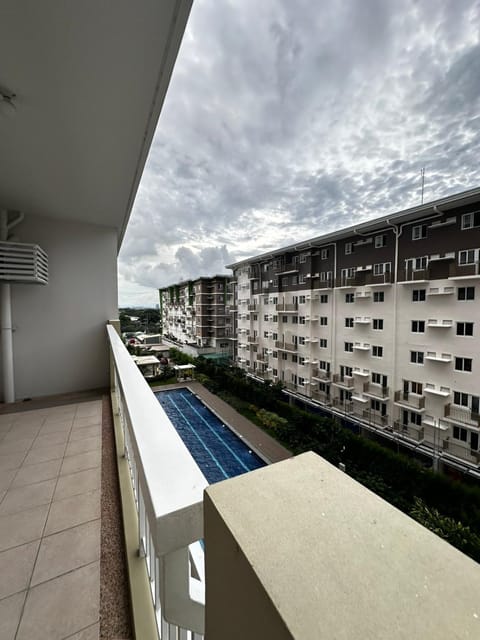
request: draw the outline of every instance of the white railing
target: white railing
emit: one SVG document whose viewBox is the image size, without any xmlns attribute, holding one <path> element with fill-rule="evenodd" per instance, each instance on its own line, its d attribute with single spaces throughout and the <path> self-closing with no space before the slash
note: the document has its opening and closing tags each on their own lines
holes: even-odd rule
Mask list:
<svg viewBox="0 0 480 640">
<path fill-rule="evenodd" d="M 139 538 L 139 553 L 144 557 L 148 573 L 159 638 L 163 640 L 200 640 L 204 631 L 204 605 L 205 599 L 203 550 L 200 541 L 203 537 L 203 492 L 208 483 L 179 436 L 138 369 L 114 328 L 109 324 L 107 328 L 112 358 L 112 382 L 116 395 L 125 444 L 125 455 L 128 461 L 138 516 Z"/>
</svg>

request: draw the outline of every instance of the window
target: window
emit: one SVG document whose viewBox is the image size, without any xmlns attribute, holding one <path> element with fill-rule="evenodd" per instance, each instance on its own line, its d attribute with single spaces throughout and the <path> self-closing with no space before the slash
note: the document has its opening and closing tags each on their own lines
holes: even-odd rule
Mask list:
<svg viewBox="0 0 480 640">
<path fill-rule="evenodd" d="M 319 361 L 319 369 L 325 371 L 330 371 L 330 363 L 326 361 Z"/>
<path fill-rule="evenodd" d="M 258 290 L 259 286 L 259 283 L 256 279 L 253 283 L 253 290 Z"/>
<path fill-rule="evenodd" d="M 372 356 L 382 358 L 383 356 L 383 346 L 373 345 L 372 348 Z"/>
<path fill-rule="evenodd" d="M 424 289 L 414 289 L 412 292 L 412 301 L 415 302 L 422 302 L 426 300 L 426 290 Z"/>
<path fill-rule="evenodd" d="M 459 357 L 455 357 L 455 370 L 460 371 L 471 372 L 472 370 L 472 359 L 470 358 Z"/>
<path fill-rule="evenodd" d="M 288 359 L 288 354 L 283 352 L 282 355 L 282 360 L 287 361 Z"/>
<path fill-rule="evenodd" d="M 354 301 L 354 293 L 346 293 L 345 296 L 345 302 L 348 303 L 353 303 Z"/>
<path fill-rule="evenodd" d="M 424 257 L 412 258 L 405 260 L 407 270 L 410 269 L 414 271 L 423 270 L 427 268 L 428 264 L 428 260 L 427 256 L 422 256 Z"/>
<path fill-rule="evenodd" d="M 288 323 L 288 316 L 284 315 L 282 317 L 282 322 L 284 323 Z"/>
<path fill-rule="evenodd" d="M 454 425 L 453 430 L 453 438 L 461 441 L 466 442 L 467 440 L 467 430 L 463 428 Z"/>
<path fill-rule="evenodd" d="M 377 235 L 379 236 L 375 236 L 374 243 L 375 248 L 380 248 L 385 246 L 386 244 L 386 235 Z"/>
<path fill-rule="evenodd" d="M 424 333 L 425 331 L 425 321 L 413 320 L 411 322 L 411 331 L 415 333 Z"/>
<path fill-rule="evenodd" d="M 373 329 L 376 330 L 383 330 L 384 326 L 384 322 L 383 319 L 373 319 Z"/>
<path fill-rule="evenodd" d="M 272 322 L 277 323 L 278 321 L 278 315 L 273 315 L 272 318 Z"/>
<path fill-rule="evenodd" d="M 416 351 L 411 351 L 410 354 L 410 361 L 411 363 L 420 364 L 424 364 L 424 352 Z"/>
<path fill-rule="evenodd" d="M 271 300 L 271 304 L 275 304 L 275 306 L 278 302 L 278 297 L 272 297 Z"/>
<path fill-rule="evenodd" d="M 257 321 L 258 319 L 258 314 L 253 314 L 253 318 L 252 316 L 253 321 Z"/>
<path fill-rule="evenodd" d="M 471 249 L 469 250 L 465 250 L 459 251 L 458 256 L 458 265 L 465 265 L 474 264 L 478 257 L 478 249 Z"/>
<path fill-rule="evenodd" d="M 456 329 L 456 334 L 460 336 L 473 336 L 473 322 L 457 322 Z"/>
<path fill-rule="evenodd" d="M 278 287 L 278 279 L 279 278 L 275 277 L 273 279 L 273 287 Z"/>
<path fill-rule="evenodd" d="M 264 331 L 264 338 L 268 338 L 269 337 L 269 333 L 268 331 Z"/>
<path fill-rule="evenodd" d="M 347 268 L 341 269 L 341 275 L 342 279 L 352 278 L 355 276 L 356 272 L 356 267 L 349 267 L 351 268 Z"/>
<path fill-rule="evenodd" d="M 349 242 L 345 244 L 345 254 L 347 255 L 352 254 L 354 250 L 354 246 L 352 242 Z"/>
<path fill-rule="evenodd" d="M 468 229 L 480 226 L 480 210 L 475 212 L 469 213 L 462 215 L 462 222 L 461 226 L 462 230 Z"/>
<path fill-rule="evenodd" d="M 459 287 L 457 291 L 457 296 L 458 300 L 474 300 L 475 298 L 475 287 Z"/>
<path fill-rule="evenodd" d="M 298 356 L 296 355 L 292 355 L 292 359 L 291 357 L 292 363 L 297 363 L 298 361 Z"/>
<path fill-rule="evenodd" d="M 298 316 L 292 316 L 292 324 L 298 324 L 299 319 Z"/>
<path fill-rule="evenodd" d="M 353 352 L 353 342 L 345 342 L 344 345 L 344 350 L 347 352 Z"/>
<path fill-rule="evenodd" d="M 305 386 L 305 380 L 304 378 L 299 376 L 298 381 L 298 386 L 303 386 L 301 387 Z"/>
<path fill-rule="evenodd" d="M 320 297 L 320 303 L 328 303 L 328 294 L 321 294 Z"/>
<path fill-rule="evenodd" d="M 421 239 L 426 238 L 427 234 L 427 226 L 425 225 L 420 225 L 412 227 L 412 240 L 417 240 Z"/>
<path fill-rule="evenodd" d="M 299 324 L 305 325 L 304 324 L 306 323 L 306 319 L 305 316 L 300 316 L 299 319 Z"/>
<path fill-rule="evenodd" d="M 327 326 L 328 322 L 328 318 L 325 316 L 321 316 L 320 319 L 320 325 L 323 326 Z"/>
<path fill-rule="evenodd" d="M 422 395 L 423 388 L 423 384 L 415 381 L 404 381 L 404 390 L 408 393 L 410 392 L 417 395 Z"/>
<path fill-rule="evenodd" d="M 272 339 L 276 341 L 278 340 L 278 333 L 274 332 L 272 334 Z"/>
<path fill-rule="evenodd" d="M 298 276 L 294 275 L 295 276 L 292 276 L 291 280 L 291 284 L 293 285 L 297 285 L 298 283 Z"/>
<path fill-rule="evenodd" d="M 480 400 L 479 396 L 471 395 L 462 392 L 454 391 L 454 404 L 456 405 L 463 406 L 469 408 L 472 412 L 476 413 L 480 413 Z"/>
<path fill-rule="evenodd" d="M 305 304 L 306 300 L 306 299 L 305 295 L 300 295 L 299 298 L 299 304 Z"/>
<path fill-rule="evenodd" d="M 320 280 L 322 283 L 332 279 L 332 272 L 330 271 L 323 271 L 321 272 L 320 273 Z"/>
<path fill-rule="evenodd" d="M 322 249 L 320 254 L 321 260 L 325 260 L 328 259 L 329 255 L 329 249 Z"/>
<path fill-rule="evenodd" d="M 303 356 L 299 356 L 298 363 L 299 365 L 304 366 L 305 362 L 305 357 Z"/>
<path fill-rule="evenodd" d="M 285 276 L 281 278 L 282 287 L 283 286 L 288 286 L 289 282 L 288 276 Z"/>
<path fill-rule="evenodd" d="M 264 321 L 268 321 L 269 317 L 268 314 L 264 314 Z"/>
<path fill-rule="evenodd" d="M 298 340 L 298 344 L 301 345 L 305 345 L 305 337 L 301 336 L 299 336 Z"/>
<path fill-rule="evenodd" d="M 345 327 L 349 328 L 353 328 L 354 326 L 354 318 L 352 317 L 346 317 L 345 320 Z"/>
<path fill-rule="evenodd" d="M 319 341 L 319 347 L 322 348 L 327 348 L 327 339 L 321 338 Z"/>
<path fill-rule="evenodd" d="M 384 291 L 375 291 L 374 294 L 373 298 L 373 302 L 384 302 Z"/>
<path fill-rule="evenodd" d="M 307 255 L 305 254 L 300 254 L 300 257 L 299 262 L 301 263 L 305 263 L 307 259 Z"/>
<path fill-rule="evenodd" d="M 275 368 L 273 368 L 272 372 L 273 376 L 278 376 L 278 370 Z"/>
<path fill-rule="evenodd" d="M 304 274 L 300 274 L 299 279 L 299 283 L 301 284 L 305 284 L 305 276 Z"/>
<path fill-rule="evenodd" d="M 387 263 L 380 263 L 374 264 L 374 275 L 383 275 L 391 272 L 391 263 L 389 262 Z"/>
</svg>

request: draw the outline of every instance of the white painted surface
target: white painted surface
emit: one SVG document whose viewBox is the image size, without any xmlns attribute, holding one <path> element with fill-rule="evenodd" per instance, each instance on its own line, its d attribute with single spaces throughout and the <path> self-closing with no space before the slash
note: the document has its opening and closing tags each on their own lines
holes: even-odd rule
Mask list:
<svg viewBox="0 0 480 640">
<path fill-rule="evenodd" d="M 108 386 L 108 351 L 105 343 L 104 328 L 108 319 L 117 316 L 117 282 L 116 265 L 117 235 L 116 230 L 101 226 L 55 220 L 47 218 L 27 216 L 14 232 L 24 242 L 38 243 L 49 255 L 49 285 L 15 284 L 11 285 L 12 299 L 15 391 L 17 399 L 97 388 Z"/>
</svg>

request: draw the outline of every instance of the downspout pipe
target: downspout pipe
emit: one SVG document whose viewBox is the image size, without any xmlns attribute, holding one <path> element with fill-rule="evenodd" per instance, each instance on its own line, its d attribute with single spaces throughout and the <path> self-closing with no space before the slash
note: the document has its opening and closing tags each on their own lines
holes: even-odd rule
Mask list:
<svg viewBox="0 0 480 640">
<path fill-rule="evenodd" d="M 14 380 L 13 347 L 13 334 L 11 304 L 11 284 L 3 281 L 0 285 L 0 329 L 1 337 L 0 341 L 1 347 L 2 374 L 3 380 L 3 399 L 5 403 L 11 403 L 15 401 Z M 8 240 L 8 233 L 9 229 L 8 220 L 8 213 L 5 209 L 0 212 L 0 240 L 4 242 Z"/>
</svg>

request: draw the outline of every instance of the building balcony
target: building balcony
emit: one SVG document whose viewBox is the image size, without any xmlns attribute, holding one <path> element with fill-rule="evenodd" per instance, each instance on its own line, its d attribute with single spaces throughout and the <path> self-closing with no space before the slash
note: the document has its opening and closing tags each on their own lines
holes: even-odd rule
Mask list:
<svg viewBox="0 0 480 640">
<path fill-rule="evenodd" d="M 337 386 L 349 389 L 354 387 L 354 378 L 350 376 L 342 375 L 338 373 L 337 373 L 333 375 L 333 384 Z"/>
<path fill-rule="evenodd" d="M 331 373 L 332 372 L 321 369 L 316 368 L 312 369 L 312 379 L 320 381 L 327 381 L 331 379 Z"/>
<path fill-rule="evenodd" d="M 466 443 L 464 444 L 458 443 L 451 438 L 443 439 L 442 446 L 443 453 L 458 459 L 464 460 L 477 466 L 480 464 L 480 452 L 476 450 L 472 450 Z"/>
<path fill-rule="evenodd" d="M 428 360 L 443 363 L 451 363 L 453 359 L 452 353 L 443 353 L 439 352 L 427 351 L 425 354 L 425 360 Z"/>
<path fill-rule="evenodd" d="M 354 318 L 354 321 L 355 325 L 367 325 L 371 323 L 371 319 L 370 317 L 362 316 L 358 316 Z"/>
<path fill-rule="evenodd" d="M 419 269 L 409 269 L 411 268 L 401 270 L 400 280 L 399 284 L 418 283 L 428 282 L 430 278 L 429 272 L 429 268 Z"/>
<path fill-rule="evenodd" d="M 275 341 L 275 348 L 281 351 L 296 352 L 298 351 L 298 347 L 296 344 L 283 341 Z"/>
<path fill-rule="evenodd" d="M 390 419 L 388 415 L 383 415 L 370 409 L 365 409 L 362 413 L 363 419 L 372 424 L 384 428 L 390 426 Z"/>
<path fill-rule="evenodd" d="M 389 386 L 384 386 L 370 382 L 364 383 L 363 391 L 364 395 L 371 396 L 375 398 L 382 399 L 384 400 L 389 398 Z"/>
<path fill-rule="evenodd" d="M 399 421 L 394 421 L 393 428 L 394 432 L 400 433 L 400 434 L 417 442 L 423 442 L 425 435 L 424 428 L 416 425 L 411 424 L 405 425 Z"/>
<path fill-rule="evenodd" d="M 452 327 L 453 325 L 453 320 L 445 319 L 428 319 L 426 324 L 428 328 L 440 328 L 447 329 Z"/>
<path fill-rule="evenodd" d="M 449 388 L 440 386 L 436 386 L 431 383 L 426 383 L 424 387 L 424 393 L 430 394 L 436 396 L 443 398 L 448 398 L 451 392 Z"/>
<path fill-rule="evenodd" d="M 283 303 L 281 304 L 277 304 L 276 307 L 276 311 L 282 313 L 293 313 L 298 312 L 298 304 L 296 303 Z"/>
<path fill-rule="evenodd" d="M 370 376 L 370 371 L 368 370 L 363 370 L 356 368 L 357 369 L 353 369 L 353 375 L 362 378 L 369 378 Z"/>
<path fill-rule="evenodd" d="M 330 404 L 331 400 L 330 395 L 324 392 L 317 390 L 312 390 L 311 396 L 313 400 L 315 400 L 322 403 L 323 404 Z"/>
<path fill-rule="evenodd" d="M 459 424 L 459 423 L 470 426 L 480 427 L 480 414 L 473 411 L 467 407 L 456 405 L 450 403 L 445 406 L 444 413 L 444 418 L 450 422 Z"/>
<path fill-rule="evenodd" d="M 395 404 L 399 406 L 409 408 L 413 408 L 416 410 L 424 410 L 425 406 L 425 396 L 406 392 L 402 390 L 395 391 L 394 400 Z"/>
<path fill-rule="evenodd" d="M 258 344 L 258 336 L 248 336 L 247 338 L 247 342 L 250 344 Z"/>
<path fill-rule="evenodd" d="M 353 347 L 354 350 L 363 351 L 369 351 L 371 346 L 370 343 L 362 342 L 354 342 Z"/>
<path fill-rule="evenodd" d="M 248 311 L 256 311 L 257 309 L 257 305 L 255 304 L 248 304 L 247 307 Z"/>
<path fill-rule="evenodd" d="M 480 276 L 480 265 L 479 261 L 474 263 L 465 265 L 459 265 L 456 263 L 452 263 L 449 267 L 449 278 L 457 280 L 477 278 Z"/>
</svg>

